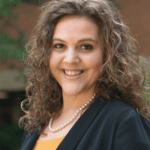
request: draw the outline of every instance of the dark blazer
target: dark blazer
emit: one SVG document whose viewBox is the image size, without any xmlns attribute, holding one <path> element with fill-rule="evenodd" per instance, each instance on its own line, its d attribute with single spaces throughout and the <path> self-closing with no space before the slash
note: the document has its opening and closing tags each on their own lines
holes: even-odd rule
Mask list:
<svg viewBox="0 0 150 150">
<path fill-rule="evenodd" d="M 104 103 L 98 98 L 83 114 L 74 125 L 60 144 L 56 150 L 150 150 L 150 122 L 139 113 L 133 107 L 128 104 L 114 98 L 110 103 Z M 25 131 L 23 136 L 20 150 L 32 150 L 39 136 L 35 130 L 31 136 L 27 136 Z M 51 150 L 51 148 L 48 149 Z"/>
</svg>

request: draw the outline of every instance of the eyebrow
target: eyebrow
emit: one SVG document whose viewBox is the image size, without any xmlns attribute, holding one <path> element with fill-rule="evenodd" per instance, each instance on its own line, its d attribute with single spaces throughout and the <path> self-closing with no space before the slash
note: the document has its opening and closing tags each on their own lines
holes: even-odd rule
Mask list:
<svg viewBox="0 0 150 150">
<path fill-rule="evenodd" d="M 94 39 L 88 38 L 83 39 L 79 40 L 79 42 L 90 41 L 92 41 L 98 44 L 98 41 Z M 56 40 L 67 43 L 63 40 L 58 38 L 54 38 L 56 39 L 51 39 L 54 41 Z"/>
</svg>

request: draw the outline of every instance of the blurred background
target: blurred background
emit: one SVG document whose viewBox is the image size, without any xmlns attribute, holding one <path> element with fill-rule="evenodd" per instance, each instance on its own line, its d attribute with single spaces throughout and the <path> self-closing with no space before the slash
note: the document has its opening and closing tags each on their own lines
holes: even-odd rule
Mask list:
<svg viewBox="0 0 150 150">
<path fill-rule="evenodd" d="M 0 150 L 18 150 L 20 147 L 23 134 L 24 131 L 18 127 L 18 122 L 20 117 L 24 115 L 24 112 L 22 111 L 20 106 L 22 101 L 25 99 L 26 77 L 24 74 L 24 61 L 26 58 L 26 54 L 25 45 L 28 41 L 32 30 L 36 24 L 39 14 L 38 8 L 48 0 L 0 0 Z M 140 47 L 140 55 L 142 56 L 140 59 L 140 64 L 144 67 L 146 75 L 146 86 L 150 86 L 150 41 L 150 10 L 149 12 L 150 4 L 149 0 L 111 0 L 117 8 L 121 14 L 123 19 L 129 27 L 132 33 L 134 38 L 138 40 Z M 146 95 L 145 97 L 149 98 L 148 96 Z M 150 104 L 148 101 L 147 104 Z"/>
</svg>

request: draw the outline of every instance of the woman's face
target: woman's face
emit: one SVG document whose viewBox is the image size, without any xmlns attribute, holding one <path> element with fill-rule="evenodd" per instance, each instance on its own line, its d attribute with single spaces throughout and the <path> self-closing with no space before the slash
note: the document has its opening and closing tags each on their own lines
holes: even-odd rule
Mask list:
<svg viewBox="0 0 150 150">
<path fill-rule="evenodd" d="M 102 71 L 103 59 L 102 45 L 100 44 L 100 40 L 98 27 L 92 20 L 85 18 L 77 16 L 66 16 L 60 20 L 57 24 L 55 28 L 54 33 L 52 40 L 50 60 L 50 69 L 53 75 L 57 81 L 60 85 L 61 86 L 63 95 L 65 94 L 70 95 L 76 95 L 84 93 L 84 94 L 90 91 L 94 92 L 96 82 L 98 78 Z"/>
</svg>

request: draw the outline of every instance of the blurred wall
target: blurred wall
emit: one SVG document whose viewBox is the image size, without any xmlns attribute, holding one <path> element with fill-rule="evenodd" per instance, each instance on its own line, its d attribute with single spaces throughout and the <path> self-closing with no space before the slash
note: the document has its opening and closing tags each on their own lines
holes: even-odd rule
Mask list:
<svg viewBox="0 0 150 150">
<path fill-rule="evenodd" d="M 150 0 L 115 0 L 122 5 L 122 9 L 120 11 L 121 14 L 123 19 L 127 24 L 131 30 L 131 31 L 136 39 L 138 40 L 140 47 L 140 55 L 147 56 L 145 57 L 150 57 Z"/>
</svg>

